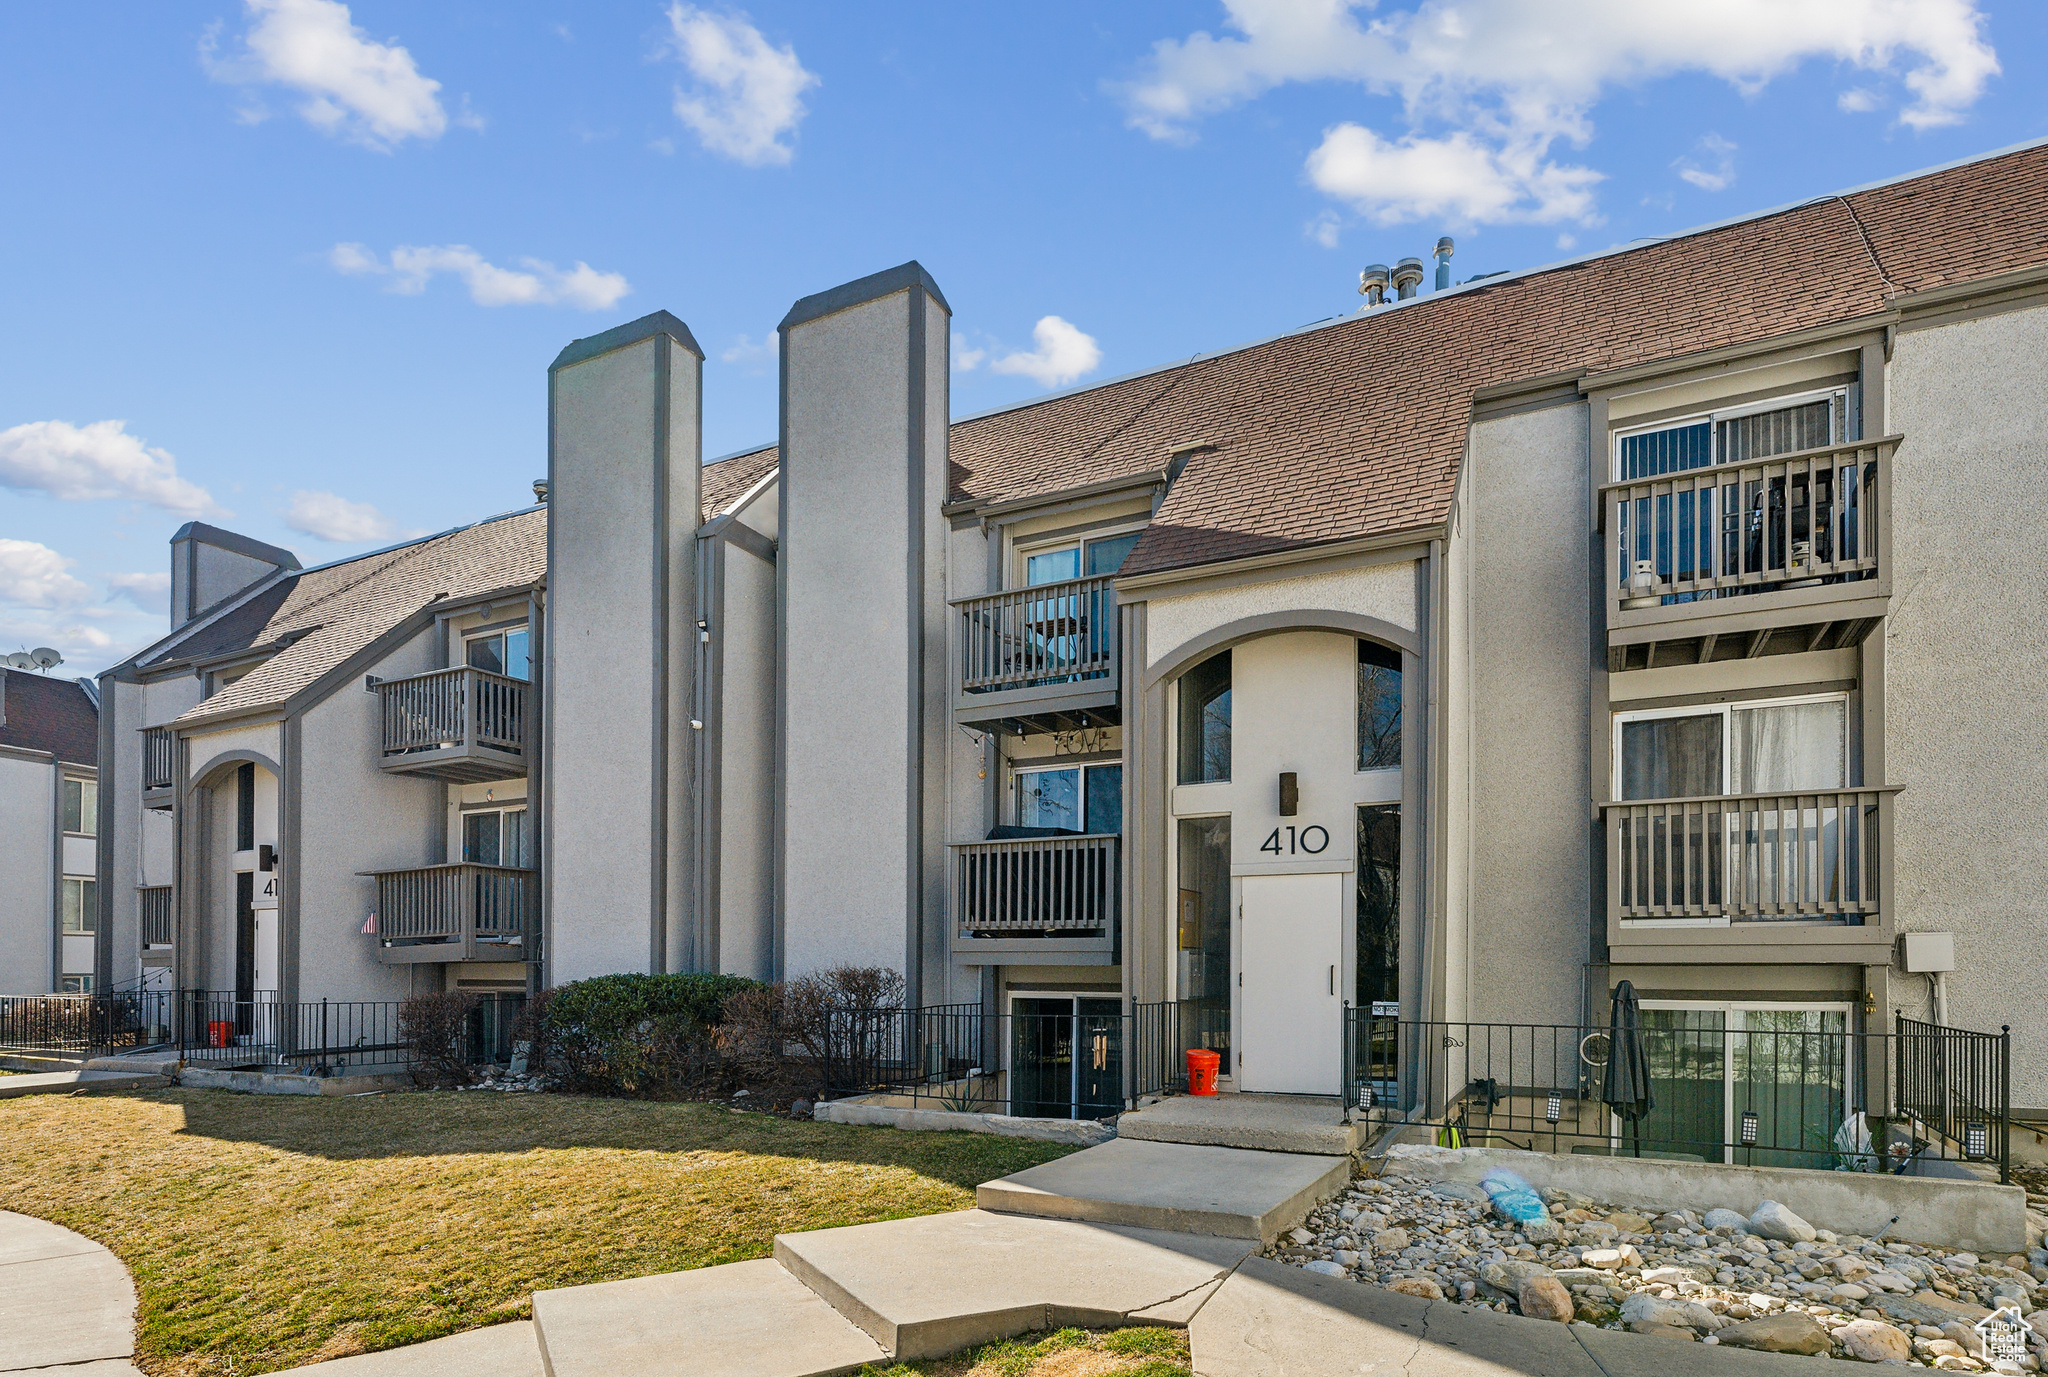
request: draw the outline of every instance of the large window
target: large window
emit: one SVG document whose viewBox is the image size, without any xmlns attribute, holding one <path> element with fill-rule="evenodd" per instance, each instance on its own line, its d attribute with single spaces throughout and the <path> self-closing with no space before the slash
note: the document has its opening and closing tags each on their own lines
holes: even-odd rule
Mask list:
<svg viewBox="0 0 2048 1377">
<path fill-rule="evenodd" d="M 528 849 L 525 832 L 526 810 L 522 806 L 517 808 L 469 811 L 463 815 L 463 860 L 470 863 L 525 868 Z"/>
<path fill-rule="evenodd" d="M 1088 576 L 1093 577 L 1115 574 L 1143 532 L 1130 532 L 1029 551 L 1025 556 L 1026 585 L 1035 586 Z"/>
<path fill-rule="evenodd" d="M 62 830 L 67 833 L 82 835 L 97 835 L 97 785 L 95 781 L 81 778 L 67 777 L 62 780 Z"/>
<path fill-rule="evenodd" d="M 469 638 L 466 644 L 466 659 L 469 666 L 522 681 L 530 678 L 530 632 L 524 626 Z"/>
<path fill-rule="evenodd" d="M 1828 1168 L 1847 1164 L 1835 1137 L 1846 1115 L 1852 1041 L 1848 1034 L 1848 1010 L 1841 1006 L 1803 1007 L 1644 1002 L 1641 1021 L 1656 1108 L 1636 1127 L 1615 1123 L 1616 1150 L 1627 1152 L 1638 1138 L 1644 1152 L 1744 1165 Z M 1754 1116 L 1753 1145 L 1743 1145 L 1745 1116 Z"/>
<path fill-rule="evenodd" d="M 1099 835 L 1121 834 L 1121 763 L 1019 769 L 1015 773 L 1016 825 Z"/>
<path fill-rule="evenodd" d="M 1368 640 L 1358 641 L 1357 696 L 1357 746 L 1359 771 L 1401 767 L 1402 664 L 1400 651 Z"/>
<path fill-rule="evenodd" d="M 1182 1047 L 1211 1049 L 1220 1055 L 1222 1074 L 1231 1074 L 1230 1046 L 1231 882 L 1230 868 L 1231 820 L 1228 815 L 1178 820 L 1176 932 Z"/>
<path fill-rule="evenodd" d="M 1225 650 L 1189 670 L 1179 679 L 1178 750 L 1178 783 L 1187 784 L 1227 781 L 1231 774 L 1231 651 Z"/>
<path fill-rule="evenodd" d="M 97 930 L 97 885 L 95 880 L 68 878 L 62 881 L 62 931 L 67 934 L 89 935 Z"/>
<path fill-rule="evenodd" d="M 1615 786 L 1622 800 L 1669 799 L 1722 795 L 1841 789 L 1852 786 L 1846 694 L 1836 694 L 1774 702 L 1720 705 L 1623 715 L 1617 719 L 1618 743 Z"/>
</svg>

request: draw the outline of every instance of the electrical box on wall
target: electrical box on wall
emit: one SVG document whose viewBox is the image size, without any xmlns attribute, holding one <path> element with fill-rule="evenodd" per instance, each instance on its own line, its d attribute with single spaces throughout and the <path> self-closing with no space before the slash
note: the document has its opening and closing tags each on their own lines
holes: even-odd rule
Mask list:
<svg viewBox="0 0 2048 1377">
<path fill-rule="evenodd" d="M 1953 934 L 1947 932 L 1904 933 L 1898 938 L 1899 948 L 1898 965 L 1908 973 L 1943 973 L 1955 970 Z"/>
</svg>

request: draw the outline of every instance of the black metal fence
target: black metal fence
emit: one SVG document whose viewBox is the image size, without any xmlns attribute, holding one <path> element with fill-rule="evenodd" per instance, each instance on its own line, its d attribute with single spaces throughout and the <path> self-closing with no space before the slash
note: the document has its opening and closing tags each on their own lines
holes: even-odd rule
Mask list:
<svg viewBox="0 0 2048 1377">
<path fill-rule="evenodd" d="M 1964 1163 L 1993 1166 L 2009 1181 L 2010 1034 L 1984 1034 L 1898 1019 L 1892 1032 L 1852 1032 L 1846 1011 L 1644 1009 L 1642 1037 L 1651 1093 L 1648 1108 L 1609 1105 L 1603 1096 L 1612 1041 L 1607 1026 L 1414 1022 L 1347 1009 L 1343 1075 L 1349 1104 L 1399 1121 L 1433 1127 L 1444 1144 L 1692 1161 L 1931 1175 L 1974 1175 Z"/>
<path fill-rule="evenodd" d="M 1185 1051 L 1193 1046 L 1228 1052 L 1228 1009 L 1190 1002 L 1126 1006 L 1110 998 L 1055 1001 L 1064 1008 L 1044 1009 L 1054 1001 L 1017 1001 L 1040 1011 L 992 1013 L 975 1004 L 838 1012 L 830 1016 L 823 1073 L 828 1097 L 884 1093 L 922 1107 L 1032 1117 L 1097 1119 L 1120 1113 L 1140 1097 L 1186 1088 Z"/>
<path fill-rule="evenodd" d="M 172 1052 L 188 1063 L 227 1068 L 270 1068 L 323 1076 L 370 1070 L 403 1071 L 416 1059 L 401 1026 L 402 1001 L 280 1001 L 225 992 L 132 990 L 93 996 L 50 995 L 0 998 L 0 1050 L 77 1058 L 140 1051 Z M 511 1057 L 514 1027 L 526 1001 L 523 994 L 481 995 L 470 1012 L 462 1046 L 474 1065 L 502 1064 Z"/>
</svg>

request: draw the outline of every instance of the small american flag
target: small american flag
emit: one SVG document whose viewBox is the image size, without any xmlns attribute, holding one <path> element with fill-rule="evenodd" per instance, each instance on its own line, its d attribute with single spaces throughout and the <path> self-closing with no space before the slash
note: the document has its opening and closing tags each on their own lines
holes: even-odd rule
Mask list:
<svg viewBox="0 0 2048 1377">
<path fill-rule="evenodd" d="M 361 931 L 365 935 L 375 935 L 378 931 L 378 916 L 373 910 L 369 915 Z"/>
</svg>

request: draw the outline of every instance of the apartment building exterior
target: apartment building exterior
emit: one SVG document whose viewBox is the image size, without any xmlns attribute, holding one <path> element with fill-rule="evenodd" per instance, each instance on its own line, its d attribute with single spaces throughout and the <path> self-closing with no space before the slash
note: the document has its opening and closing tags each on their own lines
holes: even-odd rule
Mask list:
<svg viewBox="0 0 2048 1377">
<path fill-rule="evenodd" d="M 950 421 L 947 299 L 915 262 L 799 301 L 780 324 L 782 415 L 775 445 L 700 463 L 701 348 L 665 311 L 568 346 L 550 370 L 550 460 L 544 507 L 474 527 L 522 531 L 516 571 L 461 531 L 369 558 L 419 570 L 358 634 L 308 659 L 345 596 L 282 564 L 111 678 L 109 719 L 171 733 L 175 808 L 226 817 L 228 781 L 254 766 L 258 818 L 279 815 L 278 989 L 385 992 L 490 979 L 532 988 L 619 970 L 719 970 L 774 980 L 845 961 L 901 969 L 913 1002 L 1024 1015 L 1170 1004 L 1197 1018 L 1233 1089 L 1335 1094 L 1347 1007 L 1402 1019 L 1578 1025 L 1629 979 L 1654 1027 L 1881 1031 L 1897 1009 L 2014 1033 L 2013 1103 L 2048 1106 L 2048 1026 L 2025 998 L 2048 948 L 2038 877 L 2048 765 L 2038 707 L 2048 569 L 2030 532 L 2048 488 L 2048 148 L 2035 146 L 1558 266 L 1411 296 L 1238 350 Z M 519 939 L 414 918 L 402 874 L 482 863 L 456 820 L 517 792 L 528 811 L 518 850 Z M 225 897 L 263 858 L 196 813 L 158 848 L 192 898 L 177 904 L 177 980 L 226 979 Z M 492 680 L 463 646 L 515 623 L 528 629 L 516 732 L 469 727 Z M 467 683 L 451 719 L 408 697 L 438 675 Z M 489 909 L 474 868 L 441 907 Z M 257 667 L 209 693 L 210 664 Z M 143 758 L 114 732 L 106 757 Z"/>
<path fill-rule="evenodd" d="M 98 702 L 95 682 L 0 666 L 0 849 L 8 858 L 6 885 L 0 887 L 0 995 L 91 993 L 95 988 L 95 946 L 100 914 L 98 899 Z"/>
</svg>

